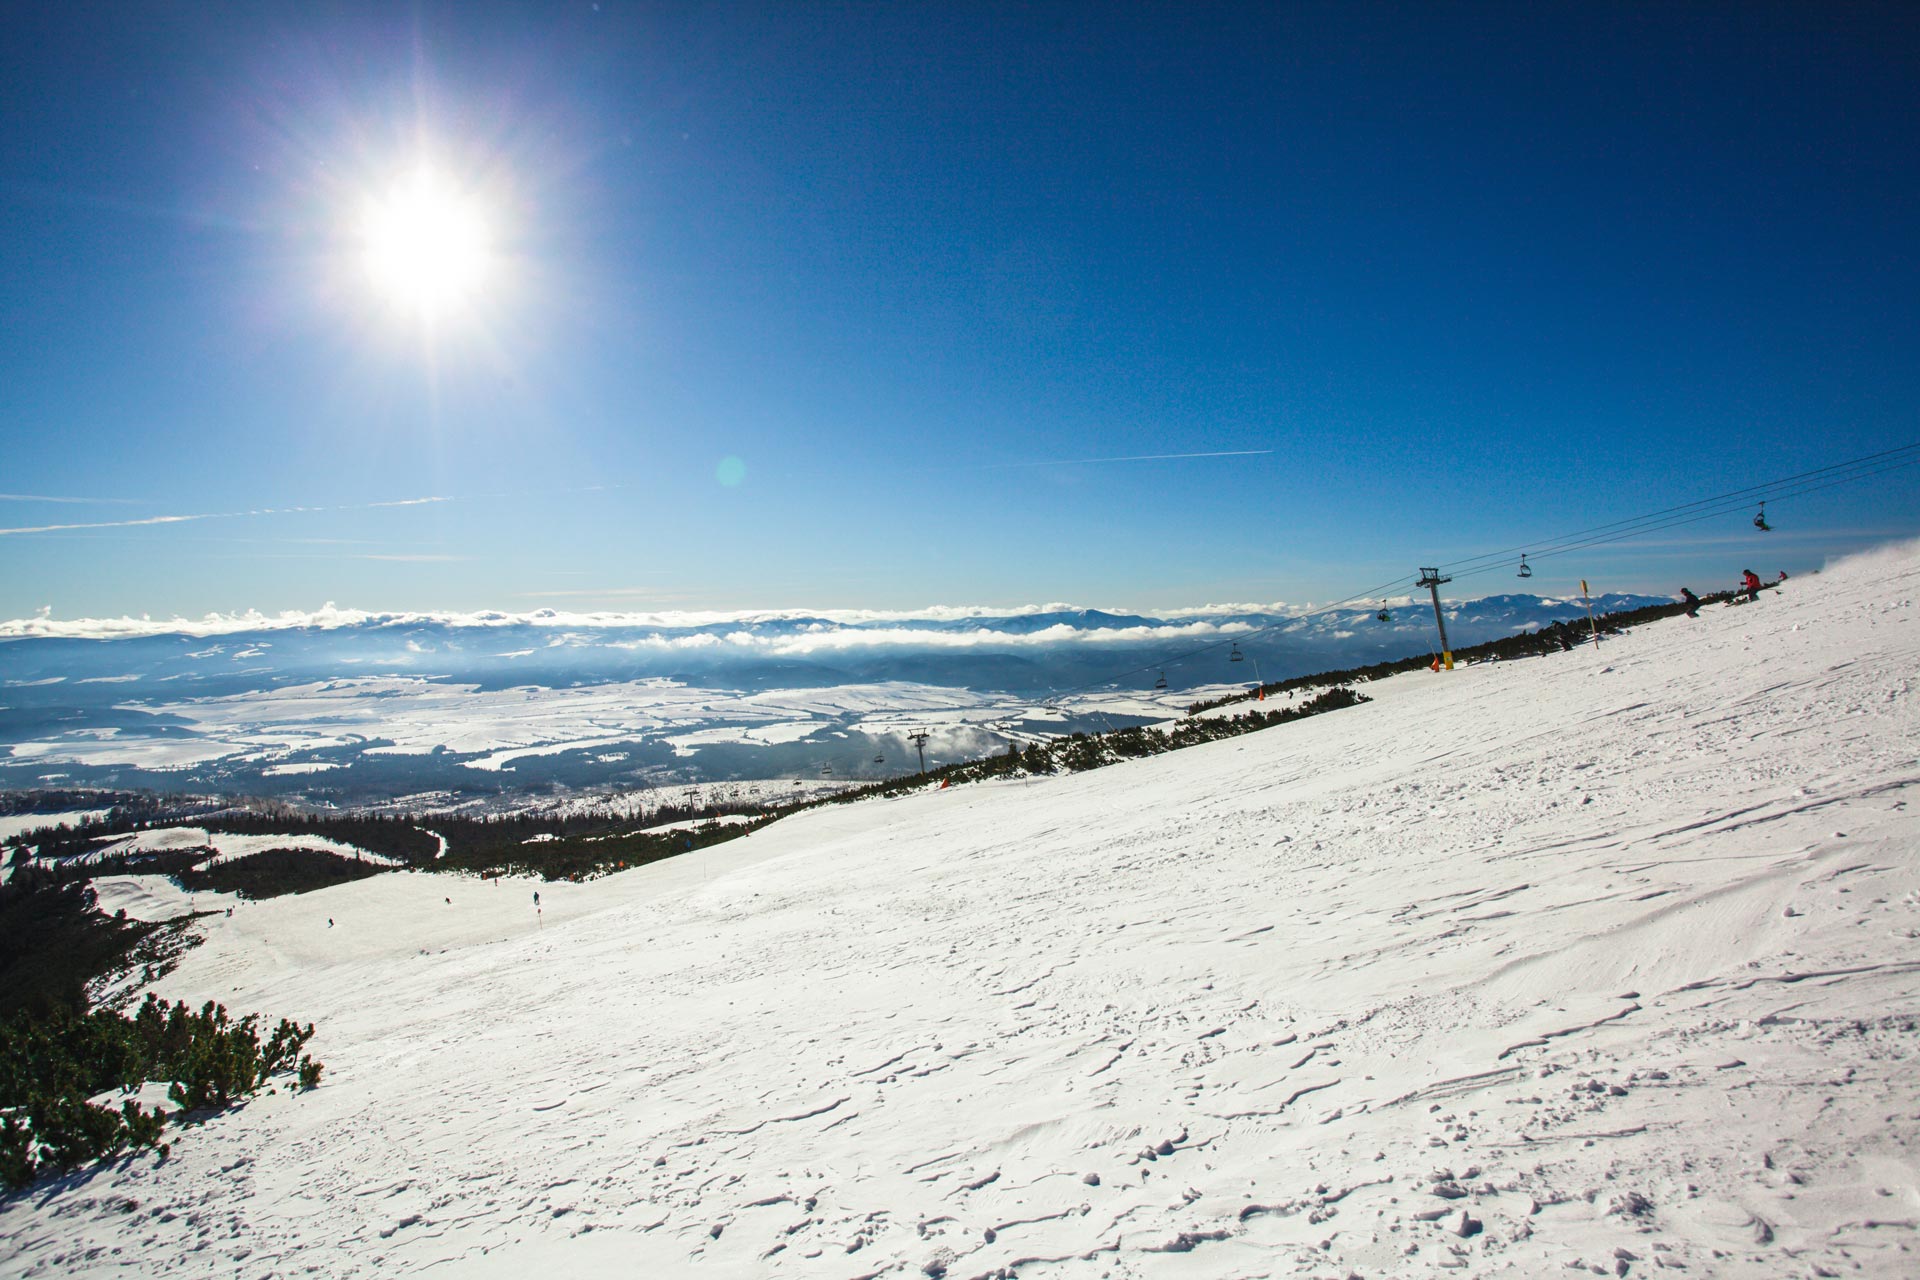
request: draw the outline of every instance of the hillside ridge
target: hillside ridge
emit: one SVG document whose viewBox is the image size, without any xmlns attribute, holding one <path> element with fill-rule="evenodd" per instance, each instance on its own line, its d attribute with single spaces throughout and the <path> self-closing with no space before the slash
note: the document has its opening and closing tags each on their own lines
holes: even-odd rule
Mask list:
<svg viewBox="0 0 1920 1280">
<path fill-rule="evenodd" d="M 1411 672 L 1368 685 L 1371 702 L 1269 731 L 1063 777 L 1003 781 L 805 812 L 720 847 L 576 886 L 509 879 L 445 894 L 441 877 L 385 875 L 218 916 L 159 994 L 311 1019 L 328 1081 L 294 1106 L 270 1097 L 208 1124 L 163 1167 L 135 1160 L 75 1186 L 0 1206 L 0 1255 L 24 1273 L 118 1246 L 158 1275 L 288 1269 L 733 1276 L 1180 1276 L 1538 1274 L 1572 1265 L 1607 1274 L 1909 1274 L 1920 1214 L 1914 1056 L 1920 1045 L 1920 827 L 1915 818 L 1920 559 L 1911 545 L 1853 559 L 1741 609 L 1716 608 L 1546 660 Z"/>
</svg>

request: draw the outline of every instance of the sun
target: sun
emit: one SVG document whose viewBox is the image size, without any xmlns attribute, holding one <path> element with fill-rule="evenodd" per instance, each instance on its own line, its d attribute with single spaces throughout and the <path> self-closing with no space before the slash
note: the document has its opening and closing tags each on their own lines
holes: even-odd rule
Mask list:
<svg viewBox="0 0 1920 1280">
<path fill-rule="evenodd" d="M 397 181 L 385 195 L 368 199 L 364 207 L 361 225 L 365 269 L 374 288 L 399 310 L 432 320 L 472 300 L 488 283 L 491 253 L 489 229 L 476 201 L 430 170 L 420 169 Z"/>
</svg>

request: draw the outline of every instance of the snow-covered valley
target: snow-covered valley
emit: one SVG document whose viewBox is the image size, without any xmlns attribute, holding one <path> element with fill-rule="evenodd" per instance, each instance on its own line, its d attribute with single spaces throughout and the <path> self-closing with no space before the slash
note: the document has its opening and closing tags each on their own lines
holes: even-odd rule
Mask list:
<svg viewBox="0 0 1920 1280">
<path fill-rule="evenodd" d="M 491 803 L 501 795 L 593 794 L 728 780 L 832 776 L 868 780 L 901 776 L 919 763 L 909 735 L 925 730 L 928 761 L 949 764 L 1054 735 L 1149 723 L 1258 682 L 1422 655 L 1432 646 L 1432 616 L 1401 597 L 1383 617 L 1365 607 L 1218 606 L 1155 617 L 1053 606 L 1005 613 L 937 608 L 916 614 L 561 615 L 322 614 L 153 621 L 29 619 L 0 623 L 0 786 L 141 788 L 270 796 L 337 808 L 435 792 Z M 1446 604 L 1455 645 L 1501 638 L 1584 613 L 1579 599 L 1507 594 Z M 1665 603 L 1658 597 L 1610 594 L 1594 601 L 1602 611 Z"/>
<path fill-rule="evenodd" d="M 1920 779 L 1920 551 L 1910 544 L 1839 564 L 1742 608 L 1715 607 L 1552 658 L 1405 675 L 1368 686 L 1371 703 L 1258 733 L 1083 774 L 949 789 L 799 814 L 720 847 L 582 884 L 393 873 L 203 919 L 207 941 L 157 985 L 162 996 L 314 1021 L 327 1076 L 316 1092 L 268 1095 L 181 1133 L 168 1162 L 141 1156 L 0 1204 L 0 1261 L 9 1275 L 459 1275 L 1207 1277 L 1609 1274 L 1913 1276 L 1920 1268 Z"/>
</svg>

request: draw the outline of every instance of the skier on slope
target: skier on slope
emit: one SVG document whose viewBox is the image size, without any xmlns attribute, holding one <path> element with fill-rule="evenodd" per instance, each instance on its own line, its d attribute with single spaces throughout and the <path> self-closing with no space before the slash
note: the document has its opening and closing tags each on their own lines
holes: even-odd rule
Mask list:
<svg viewBox="0 0 1920 1280">
<path fill-rule="evenodd" d="M 1757 599 L 1757 595 L 1763 584 L 1756 574 L 1750 569 L 1743 571 L 1742 588 L 1746 592 L 1747 601 L 1751 603 Z"/>
<path fill-rule="evenodd" d="M 1683 587 L 1680 592 L 1685 609 L 1686 616 L 1696 619 L 1700 602 L 1699 598 L 1687 587 Z"/>
</svg>

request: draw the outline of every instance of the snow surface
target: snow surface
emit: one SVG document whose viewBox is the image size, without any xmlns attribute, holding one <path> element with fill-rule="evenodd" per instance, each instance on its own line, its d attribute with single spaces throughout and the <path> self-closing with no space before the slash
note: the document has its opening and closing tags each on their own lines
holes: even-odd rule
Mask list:
<svg viewBox="0 0 1920 1280">
<path fill-rule="evenodd" d="M 229 861 L 271 851 L 292 850 L 323 852 L 388 867 L 402 867 L 405 861 L 366 850 L 352 844 L 305 833 L 247 835 L 210 831 L 197 827 L 172 826 L 146 829 L 110 841 L 99 848 L 61 860 L 68 864 L 87 865 L 122 856 L 176 852 L 205 848 L 214 851 L 201 866 Z"/>
<path fill-rule="evenodd" d="M 90 821 L 97 821 L 105 817 L 107 810 L 99 809 L 0 816 L 0 841 L 6 841 L 30 831 L 64 826 L 75 827 Z"/>
<path fill-rule="evenodd" d="M 722 814 L 709 818 L 693 819 L 671 822 L 643 828 L 643 830 L 653 833 L 707 829 L 716 826 L 743 825 L 752 821 L 751 816 L 738 814 Z"/>
<path fill-rule="evenodd" d="M 262 770 L 262 775 L 269 777 L 319 773 L 333 770 L 342 767 L 338 762 L 320 761 L 284 763 L 271 765 Z"/>
<path fill-rule="evenodd" d="M 112 916 L 123 909 L 131 919 L 152 922 L 163 922 L 196 912 L 207 912 L 246 904 L 247 900 L 236 895 L 206 891 L 188 892 L 168 877 L 156 875 L 99 876 L 92 882 L 98 896 L 98 910 Z"/>
<path fill-rule="evenodd" d="M 0 1270 L 19 1275 L 898 1276 L 1181 1277 L 1620 1274 L 1912 1276 L 1920 1271 L 1920 711 L 1920 551 L 1911 545 L 1847 562 L 1740 609 L 1719 607 L 1550 658 L 1410 674 L 1368 686 L 1369 705 L 1084 775 L 945 790 L 809 812 L 723 846 L 581 885 L 388 874 L 215 917 L 160 994 L 314 1021 L 327 1078 L 313 1094 L 266 1096 L 178 1135 L 170 1162 L 141 1157 L 0 1204 Z"/>
<path fill-rule="evenodd" d="M 219 696 L 120 706 L 119 710 L 163 715 L 190 728 L 195 736 L 144 737 L 131 729 L 12 744 L 6 758 L 54 763 L 177 770 L 218 760 L 268 760 L 285 753 L 334 749 L 382 739 L 369 755 L 422 755 L 437 749 L 486 755 L 463 763 L 476 770 L 498 772 L 520 758 L 614 745 L 661 734 L 687 754 L 699 745 L 774 743 L 799 740 L 857 714 L 866 733 L 898 732 L 924 724 L 993 725 L 1020 716 L 1033 704 L 1010 695 L 903 682 L 759 693 L 697 688 L 661 677 L 561 689 L 534 685 L 485 690 L 473 684 L 410 675 L 342 678 Z M 1217 693 L 1189 689 L 1154 700 L 1132 692 L 1080 696 L 1071 706 L 1114 714 L 1172 715 L 1193 698 Z M 337 762 L 274 761 L 262 773 L 264 777 L 333 769 Z"/>
</svg>

